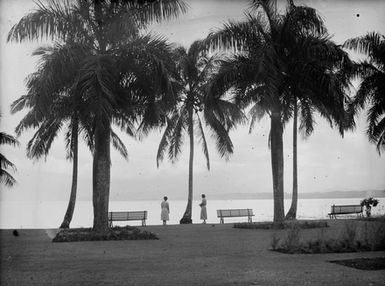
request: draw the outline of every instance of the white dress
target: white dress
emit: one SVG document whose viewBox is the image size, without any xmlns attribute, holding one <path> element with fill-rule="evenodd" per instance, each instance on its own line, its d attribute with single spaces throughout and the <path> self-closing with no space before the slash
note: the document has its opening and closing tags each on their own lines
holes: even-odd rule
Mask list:
<svg viewBox="0 0 385 286">
<path fill-rule="evenodd" d="M 163 201 L 161 204 L 161 220 L 164 221 L 168 221 L 169 219 L 169 205 L 167 201 Z"/>
<path fill-rule="evenodd" d="M 200 203 L 201 209 L 200 217 L 202 220 L 206 220 L 207 218 L 207 211 L 206 206 L 207 202 L 205 198 L 203 198 L 201 204 Z"/>
</svg>

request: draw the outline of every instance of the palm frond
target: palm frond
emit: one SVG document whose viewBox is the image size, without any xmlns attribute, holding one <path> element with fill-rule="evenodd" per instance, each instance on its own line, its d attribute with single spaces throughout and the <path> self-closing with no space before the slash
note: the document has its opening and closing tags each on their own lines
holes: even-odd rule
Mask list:
<svg viewBox="0 0 385 286">
<path fill-rule="evenodd" d="M 314 130 L 314 125 L 315 123 L 313 113 L 314 109 L 311 105 L 302 103 L 300 106 L 299 110 L 300 110 L 299 114 L 300 116 L 299 121 L 300 119 L 299 131 L 301 131 L 304 138 L 308 137 Z"/>
<path fill-rule="evenodd" d="M 39 159 L 44 156 L 47 157 L 54 139 L 56 138 L 64 123 L 64 121 L 52 119 L 46 121 L 42 123 L 32 138 L 27 145 L 27 157 L 30 158 Z"/>
<path fill-rule="evenodd" d="M 254 127 L 256 122 L 261 120 L 264 116 L 268 114 L 267 110 L 261 105 L 257 103 L 255 104 L 254 104 L 248 113 L 248 114 L 251 119 L 249 130 L 249 133 L 251 133 Z"/>
<path fill-rule="evenodd" d="M 177 160 L 181 152 L 181 150 L 183 143 L 183 134 L 187 127 L 187 109 L 185 108 L 181 108 L 180 113 L 177 120 L 175 124 L 175 128 L 173 128 L 173 132 L 171 138 L 169 142 L 169 149 L 168 154 L 169 158 L 172 162 L 173 164 Z"/>
<path fill-rule="evenodd" d="M 15 165 L 10 161 L 2 154 L 0 152 L 0 165 L 1 169 L 7 169 L 11 168 L 14 172 L 15 171 L 17 170 Z"/>
<path fill-rule="evenodd" d="M 175 113 L 174 115 L 169 118 L 168 116 L 166 120 L 168 122 L 167 123 L 166 127 L 159 144 L 156 159 L 157 166 L 159 169 L 160 162 L 162 162 L 164 158 L 164 154 L 169 145 L 172 138 L 172 137 L 175 133 L 174 129 L 179 117 L 178 118 L 178 114 Z"/>
<path fill-rule="evenodd" d="M 43 4 L 41 1 L 37 1 L 38 8 L 33 12 L 23 17 L 18 23 L 13 26 L 8 34 L 7 41 L 14 41 L 21 42 L 27 40 L 41 40 L 46 38 L 51 40 L 56 39 L 60 39 L 64 40 L 69 37 L 73 37 L 81 32 L 81 33 L 85 33 L 84 23 L 77 13 L 73 13 L 75 7 L 67 0 L 66 1 L 50 0 L 47 5 Z"/>
<path fill-rule="evenodd" d="M 4 132 L 0 132 L 0 145 L 5 145 L 3 144 L 14 146 L 19 146 L 19 143 L 17 139 L 10 135 Z"/>
<path fill-rule="evenodd" d="M 124 157 L 127 161 L 128 157 L 128 153 L 127 149 L 125 145 L 121 140 L 116 133 L 111 130 L 111 136 L 113 147 L 122 155 L 123 159 Z"/>
<path fill-rule="evenodd" d="M 346 40 L 342 47 L 349 49 L 356 50 L 357 52 L 362 53 L 367 55 L 375 61 L 383 64 L 383 59 L 385 51 L 385 37 L 378 33 L 374 32 L 370 32 L 366 34 L 366 35 Z"/>
<path fill-rule="evenodd" d="M 4 184 L 5 186 L 10 187 L 14 186 L 16 183 L 16 181 L 11 174 L 9 174 L 6 170 L 2 169 L 0 169 L 0 184 Z"/>
<path fill-rule="evenodd" d="M 379 154 L 381 154 L 381 151 L 385 150 L 385 117 L 381 118 L 383 119 L 378 119 L 375 125 L 369 125 L 369 127 L 367 131 L 369 138 L 371 142 L 376 144 Z"/>
<path fill-rule="evenodd" d="M 228 132 L 221 123 L 215 115 L 214 113 L 210 112 L 207 110 L 205 110 L 205 119 L 206 123 L 210 128 L 212 131 L 212 137 L 215 139 L 216 143 L 216 148 L 221 157 L 223 157 L 227 160 L 229 159 L 229 155 L 233 153 L 233 145 L 228 133 Z"/>
<path fill-rule="evenodd" d="M 205 136 L 204 131 L 201 120 L 198 114 L 197 113 L 198 123 L 198 129 L 200 137 L 200 138 L 202 145 L 202 150 L 205 156 L 206 160 L 206 165 L 208 170 L 210 170 L 210 162 L 208 148 Z"/>
<path fill-rule="evenodd" d="M 151 23 L 155 22 L 159 22 L 170 19 L 174 18 L 186 12 L 188 8 L 187 4 L 182 1 L 178 0 L 164 0 L 162 1 L 125 1 L 121 3 L 121 9 L 126 9 L 121 11 L 131 14 L 135 18 L 136 22 L 141 24 L 144 26 Z"/>
</svg>

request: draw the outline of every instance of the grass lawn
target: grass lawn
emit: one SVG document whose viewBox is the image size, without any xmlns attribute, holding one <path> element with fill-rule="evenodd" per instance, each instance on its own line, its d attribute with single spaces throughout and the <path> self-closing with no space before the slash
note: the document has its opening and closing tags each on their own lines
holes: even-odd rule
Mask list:
<svg viewBox="0 0 385 286">
<path fill-rule="evenodd" d="M 383 285 L 385 270 L 360 270 L 329 262 L 339 260 L 384 257 L 385 251 L 331 254 L 286 254 L 270 251 L 272 234 L 284 235 L 284 230 L 254 229 L 235 229 L 232 224 L 216 225 L 206 225 L 188 225 L 150 226 L 143 228 L 158 234 L 159 240 L 98 241 L 63 243 L 52 243 L 51 239 L 56 234 L 57 230 L 18 230 L 18 236 L 13 235 L 13 230 L 0 230 L 1 265 L 0 270 L 0 285 L 337 285 Z M 323 229 L 324 235 L 337 235 L 344 226 L 344 220 L 331 220 L 328 227 Z M 319 229 L 306 229 L 302 231 L 306 238 L 318 237 Z"/>
</svg>

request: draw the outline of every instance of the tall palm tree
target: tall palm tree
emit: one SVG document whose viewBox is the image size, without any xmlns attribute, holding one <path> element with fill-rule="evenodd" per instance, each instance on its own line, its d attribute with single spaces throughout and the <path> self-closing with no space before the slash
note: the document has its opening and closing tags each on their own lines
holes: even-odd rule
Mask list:
<svg viewBox="0 0 385 286">
<path fill-rule="evenodd" d="M 10 161 L 6 158 L 4 154 L 0 153 L 0 183 L 3 184 L 8 187 L 12 187 L 17 182 L 9 172 L 8 170 L 11 169 L 16 172 L 16 166 Z M 5 145 L 3 144 L 14 146 L 18 146 L 19 142 L 12 136 L 4 132 L 0 132 L 0 145 Z"/>
<path fill-rule="evenodd" d="M 81 67 L 76 76 L 76 88 L 88 108 L 89 116 L 92 120 L 94 145 L 93 160 L 93 184 L 94 230 L 104 232 L 108 227 L 108 209 L 110 178 L 110 141 L 111 124 L 116 124 L 123 130 L 130 132 L 134 120 L 155 110 L 156 104 L 166 98 L 168 103 L 172 101 L 171 85 L 168 79 L 170 47 L 162 38 L 142 34 L 144 30 L 149 23 L 177 16 L 186 9 L 183 2 L 176 0 L 154 1 L 114 1 L 110 0 L 86 1 L 79 0 L 74 3 L 51 0 L 48 5 L 43 5 L 40 1 L 38 9 L 22 18 L 9 32 L 8 39 L 14 41 L 38 40 L 46 37 L 64 42 L 69 39 L 88 47 L 87 55 L 81 62 Z"/>
<path fill-rule="evenodd" d="M 330 127 L 337 126 L 342 137 L 345 129 L 351 128 L 346 118 L 345 103 L 348 99 L 346 92 L 349 88 L 350 83 L 349 78 L 345 70 L 351 68 L 351 62 L 348 56 L 340 47 L 330 40 L 327 30 L 322 20 L 317 14 L 315 10 L 309 9 L 304 10 L 300 7 L 296 7 L 292 1 L 289 1 L 289 13 L 292 14 L 290 22 L 302 21 L 302 25 L 293 31 L 286 31 L 292 41 L 288 58 L 288 70 L 289 90 L 292 98 L 293 136 L 293 190 L 291 207 L 286 215 L 286 219 L 295 219 L 297 211 L 298 191 L 297 151 L 298 111 L 301 119 L 300 129 L 305 136 L 309 136 L 314 130 L 314 117 L 313 113 L 316 112 L 330 123 Z M 304 17 L 303 13 L 310 14 L 311 12 L 312 17 Z"/>
<path fill-rule="evenodd" d="M 21 97 L 14 102 L 10 108 L 13 113 L 29 108 L 29 112 L 21 121 L 16 128 L 16 132 L 19 136 L 24 130 L 37 127 L 37 131 L 27 145 L 27 156 L 30 158 L 39 159 L 44 156 L 47 157 L 53 141 L 64 126 L 66 127 L 66 134 L 65 134 L 67 153 L 67 158 L 73 161 L 72 183 L 69 202 L 67 208 L 63 221 L 60 228 L 68 228 L 72 219 L 76 200 L 78 169 L 78 134 L 83 134 L 85 140 L 91 151 L 93 151 L 93 131 L 90 125 L 92 121 L 87 110 L 87 105 L 81 102 L 82 99 L 79 93 L 73 87 L 82 60 L 86 55 L 86 50 L 83 46 L 72 43 L 68 43 L 64 45 L 57 44 L 53 47 L 43 48 L 39 48 L 32 54 L 40 56 L 40 63 L 38 71 L 32 74 L 27 80 L 28 94 Z M 113 144 L 120 152 L 127 159 L 127 151 L 124 145 L 115 133 L 111 131 Z"/>
<path fill-rule="evenodd" d="M 175 58 L 178 75 L 176 79 L 179 86 L 178 93 L 178 103 L 175 109 L 171 113 L 167 120 L 167 124 L 163 136 L 159 145 L 157 156 L 157 166 L 163 160 L 164 154 L 168 147 L 168 155 L 170 160 L 174 163 L 178 158 L 182 150 L 184 131 L 189 135 L 189 145 L 190 149 L 189 160 L 188 199 L 186 209 L 180 223 L 192 223 L 193 178 L 194 154 L 194 142 L 195 134 L 197 134 L 202 144 L 202 149 L 206 159 L 206 164 L 208 171 L 210 167 L 209 153 L 205 134 L 202 121 L 211 129 L 216 140 L 216 146 L 218 151 L 221 156 L 227 158 L 233 151 L 233 145 L 228 133 L 230 129 L 243 120 L 243 114 L 234 104 L 222 97 L 211 97 L 207 94 L 207 90 L 210 79 L 210 75 L 215 68 L 215 58 L 209 58 L 204 52 L 201 41 L 195 41 L 188 50 L 181 47 L 175 50 Z"/>
<path fill-rule="evenodd" d="M 385 149 L 385 67 L 385 36 L 375 32 L 370 32 L 365 35 L 347 40 L 343 46 L 348 49 L 354 50 L 368 57 L 356 65 L 352 72 L 353 76 L 358 77 L 362 80 L 351 105 L 352 109 L 355 114 L 368 105 L 367 117 L 368 125 L 367 134 L 370 141 L 376 144 L 379 153 Z"/>
<path fill-rule="evenodd" d="M 315 10 L 308 7 L 290 5 L 285 14 L 279 15 L 274 1 L 252 1 L 252 9 L 245 21 L 237 23 L 229 22 L 221 30 L 210 35 L 207 40 L 212 49 L 219 47 L 229 48 L 236 52 L 231 56 L 223 60 L 222 65 L 215 78 L 212 92 L 219 93 L 230 91 L 244 107 L 251 105 L 250 113 L 252 118 L 251 129 L 254 125 L 256 120 L 268 114 L 271 123 L 269 141 L 271 149 L 271 155 L 273 182 L 274 208 L 274 222 L 284 221 L 283 184 L 283 143 L 282 136 L 285 125 L 297 108 L 293 103 L 300 99 L 303 103 L 307 102 L 308 108 L 303 108 L 304 112 L 314 108 L 310 102 L 326 100 L 334 103 L 341 102 L 341 90 L 332 93 L 332 85 L 337 86 L 335 81 L 327 74 L 331 72 L 325 68 L 319 70 L 310 59 L 322 51 L 323 45 L 312 47 L 312 41 L 327 41 L 310 36 L 310 31 L 322 31 L 322 23 Z M 310 75 L 323 74 L 321 80 L 323 87 L 319 92 Z M 304 117 L 311 121 L 313 117 Z M 310 99 L 304 96 L 311 95 Z M 327 90 L 327 94 L 321 94 Z"/>
</svg>

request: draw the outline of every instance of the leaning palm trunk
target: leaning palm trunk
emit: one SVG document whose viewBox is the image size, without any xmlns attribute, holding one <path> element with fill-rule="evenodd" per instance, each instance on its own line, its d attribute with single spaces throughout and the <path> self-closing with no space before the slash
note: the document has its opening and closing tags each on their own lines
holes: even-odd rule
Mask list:
<svg viewBox="0 0 385 286">
<path fill-rule="evenodd" d="M 298 187 L 297 156 L 297 136 L 298 106 L 296 100 L 294 104 L 293 125 L 293 182 L 292 199 L 291 206 L 285 218 L 288 219 L 296 219 L 297 210 L 298 194 Z"/>
<path fill-rule="evenodd" d="M 189 175 L 188 196 L 188 200 L 185 212 L 181 220 L 180 219 L 180 224 L 191 224 L 192 222 L 192 209 L 193 187 L 193 168 L 194 152 L 194 148 L 193 117 L 193 109 L 192 106 L 189 112 L 189 128 L 188 126 L 189 132 L 190 149 L 189 166 Z"/>
<path fill-rule="evenodd" d="M 274 207 L 274 222 L 280 222 L 284 220 L 284 180 L 283 176 L 284 172 L 283 157 L 283 128 L 281 120 L 280 112 L 273 112 L 271 116 L 271 157 L 272 169 L 273 185 Z"/>
<path fill-rule="evenodd" d="M 108 230 L 108 209 L 109 197 L 110 175 L 110 127 L 99 119 L 96 124 L 95 133 L 95 148 L 93 162 L 93 199 L 94 217 L 93 230 L 101 232 Z"/>
<path fill-rule="evenodd" d="M 72 133 L 71 143 L 73 151 L 73 162 L 72 183 L 70 197 L 70 198 L 64 218 L 62 223 L 60 227 L 65 229 L 69 228 L 73 216 L 75 205 L 77 190 L 77 186 L 78 164 L 78 122 L 77 118 L 74 118 L 73 122 Z"/>
</svg>

